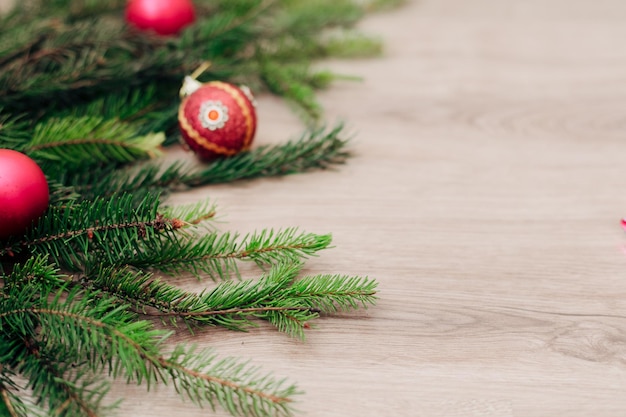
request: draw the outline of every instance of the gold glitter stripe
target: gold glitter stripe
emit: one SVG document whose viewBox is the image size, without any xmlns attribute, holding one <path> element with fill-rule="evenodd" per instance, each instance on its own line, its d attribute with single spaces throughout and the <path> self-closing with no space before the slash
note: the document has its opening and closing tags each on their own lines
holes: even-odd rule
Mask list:
<svg viewBox="0 0 626 417">
<path fill-rule="evenodd" d="M 237 103 L 241 109 L 246 122 L 246 135 L 244 139 L 244 145 L 242 149 L 246 149 L 249 147 L 253 137 L 254 131 L 254 121 L 250 110 L 250 106 L 244 97 L 243 93 L 238 89 L 234 88 L 232 85 L 218 81 L 207 83 L 230 94 Z"/>
</svg>

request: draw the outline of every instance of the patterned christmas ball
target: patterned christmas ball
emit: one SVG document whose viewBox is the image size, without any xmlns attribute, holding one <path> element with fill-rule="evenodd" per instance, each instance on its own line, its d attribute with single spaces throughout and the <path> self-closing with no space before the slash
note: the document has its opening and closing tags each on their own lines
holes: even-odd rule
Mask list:
<svg viewBox="0 0 626 417">
<path fill-rule="evenodd" d="M 46 178 L 40 167 L 31 158 L 17 151 L 6 149 L 0 149 L 0 241 L 13 236 L 23 234 L 30 225 L 46 211 L 49 201 L 49 190 Z"/>
<path fill-rule="evenodd" d="M 249 90 L 245 87 L 240 88 L 228 83 L 215 81 L 197 86 L 187 96 L 183 97 L 179 110 L 178 119 L 182 136 L 186 143 L 201 159 L 209 160 L 225 156 L 231 156 L 249 148 L 254 138 L 257 122 L 254 100 Z"/>
</svg>

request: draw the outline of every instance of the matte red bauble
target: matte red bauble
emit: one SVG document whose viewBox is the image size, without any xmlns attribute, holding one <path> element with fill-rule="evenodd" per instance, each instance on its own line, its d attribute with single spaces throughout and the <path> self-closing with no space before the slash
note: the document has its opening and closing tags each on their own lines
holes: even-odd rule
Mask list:
<svg viewBox="0 0 626 417">
<path fill-rule="evenodd" d="M 250 147 L 256 130 L 257 120 L 253 97 L 246 87 L 239 88 L 231 84 L 215 81 L 201 85 L 187 96 L 183 98 L 179 110 L 178 119 L 182 136 L 186 143 L 201 159 L 210 160 L 218 157 L 234 155 Z"/>
<path fill-rule="evenodd" d="M 46 211 L 49 203 L 49 188 L 44 174 L 38 165 L 26 155 L 16 151 L 5 149 L 0 149 L 0 240 L 24 233 L 28 227 Z"/>
<path fill-rule="evenodd" d="M 152 30 L 161 35 L 171 35 L 176 34 L 185 27 L 195 21 L 195 10 L 193 4 L 190 0 L 130 0 L 126 7 L 126 18 L 127 22 L 142 30 Z"/>
</svg>

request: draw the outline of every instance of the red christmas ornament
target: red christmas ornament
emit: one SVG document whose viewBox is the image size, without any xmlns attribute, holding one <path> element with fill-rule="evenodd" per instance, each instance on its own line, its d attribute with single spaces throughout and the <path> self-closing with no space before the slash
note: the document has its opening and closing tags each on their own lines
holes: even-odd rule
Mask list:
<svg viewBox="0 0 626 417">
<path fill-rule="evenodd" d="M 126 18 L 127 22 L 142 30 L 152 30 L 161 35 L 171 35 L 176 34 L 185 27 L 195 21 L 195 10 L 193 4 L 190 0 L 130 0 L 127 5 L 126 10 Z"/>
<path fill-rule="evenodd" d="M 19 152 L 6 149 L 0 149 L 0 239 L 5 239 L 9 237 L 24 233 L 28 227 L 46 211 L 49 201 L 49 191 L 47 181 L 44 174 L 38 165 L 29 157 Z"/>
<path fill-rule="evenodd" d="M 179 109 L 178 120 L 182 136 L 186 143 L 201 159 L 208 160 L 223 156 L 231 156 L 249 148 L 253 140 L 256 129 L 257 119 L 253 97 L 246 87 L 239 88 L 231 84 L 217 81 L 202 84 L 188 77 L 183 88 L 183 99 Z"/>
</svg>

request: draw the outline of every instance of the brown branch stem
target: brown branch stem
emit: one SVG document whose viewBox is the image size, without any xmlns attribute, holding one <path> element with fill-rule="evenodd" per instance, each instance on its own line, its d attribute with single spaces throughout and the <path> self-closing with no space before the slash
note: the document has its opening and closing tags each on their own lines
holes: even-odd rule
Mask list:
<svg viewBox="0 0 626 417">
<path fill-rule="evenodd" d="M 167 317 L 171 316 L 190 317 L 200 317 L 215 316 L 233 314 L 247 314 L 277 311 L 308 311 L 319 314 L 320 310 L 309 307 L 270 307 L 266 306 L 264 307 L 234 308 L 221 310 L 211 310 L 195 312 L 183 311 L 176 311 L 153 313 L 144 313 L 148 316 Z"/>
<path fill-rule="evenodd" d="M 128 229 L 138 229 L 139 236 L 145 236 L 146 230 L 152 228 L 157 231 L 163 231 L 167 226 L 171 226 L 174 230 L 182 227 L 182 222 L 178 219 L 168 219 L 159 213 L 154 220 L 141 222 L 129 222 L 123 223 L 102 225 L 76 230 L 72 230 L 62 233 L 45 236 L 30 240 L 24 240 L 17 243 L 11 247 L 6 247 L 0 250 L 0 256 L 13 253 L 16 247 L 26 247 L 56 240 L 63 240 L 86 234 L 92 239 L 94 233 L 113 230 Z"/>
<path fill-rule="evenodd" d="M 9 396 L 8 391 L 4 385 L 0 384 L 0 395 L 9 413 L 10 417 L 19 417 L 13 405 L 10 400 Z"/>
<path fill-rule="evenodd" d="M 247 387 L 242 386 L 236 383 L 224 379 L 211 376 L 185 367 L 179 364 L 168 361 L 162 357 L 159 357 L 159 363 L 164 367 L 170 369 L 176 369 L 183 373 L 196 378 L 201 379 L 210 383 L 216 383 L 222 386 L 230 388 L 234 390 L 241 390 L 247 394 L 266 399 L 276 404 L 288 403 L 292 401 L 291 399 L 270 394 Z"/>
</svg>

